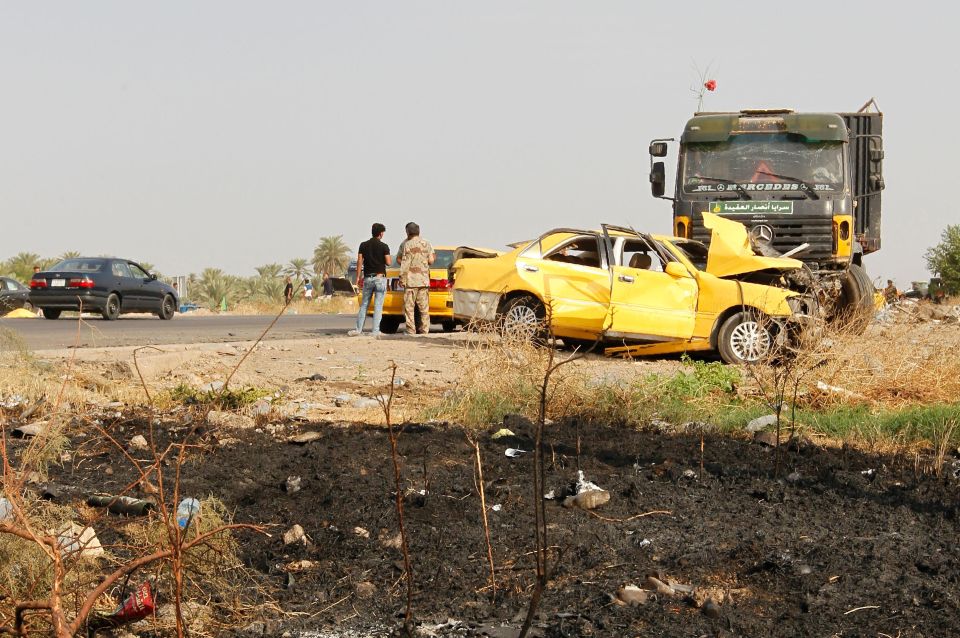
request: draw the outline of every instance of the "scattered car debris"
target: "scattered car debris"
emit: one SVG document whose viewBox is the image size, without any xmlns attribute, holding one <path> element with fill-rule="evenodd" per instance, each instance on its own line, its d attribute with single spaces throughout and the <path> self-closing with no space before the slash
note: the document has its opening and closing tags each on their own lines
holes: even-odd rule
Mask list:
<svg viewBox="0 0 960 638">
<path fill-rule="evenodd" d="M 527 451 L 521 449 L 513 448 L 507 448 L 504 453 L 506 457 L 512 458 L 516 458 L 527 452 Z"/>
</svg>

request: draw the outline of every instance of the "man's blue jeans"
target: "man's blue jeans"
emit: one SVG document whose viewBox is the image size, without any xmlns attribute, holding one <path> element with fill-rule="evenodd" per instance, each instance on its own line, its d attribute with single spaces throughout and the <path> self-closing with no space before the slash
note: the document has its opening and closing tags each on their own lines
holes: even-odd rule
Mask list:
<svg viewBox="0 0 960 638">
<path fill-rule="evenodd" d="M 382 312 L 387 282 L 385 277 L 381 276 L 369 276 L 364 278 L 362 294 L 357 320 L 357 331 L 362 332 L 371 296 L 372 294 L 374 298 L 374 308 L 372 328 L 372 334 L 379 335 Z"/>
</svg>

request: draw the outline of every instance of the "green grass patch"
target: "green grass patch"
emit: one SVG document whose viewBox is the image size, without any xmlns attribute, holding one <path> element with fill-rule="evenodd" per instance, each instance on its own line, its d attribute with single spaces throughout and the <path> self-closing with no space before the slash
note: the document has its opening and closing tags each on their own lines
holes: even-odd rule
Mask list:
<svg viewBox="0 0 960 638">
<path fill-rule="evenodd" d="M 170 396 L 173 401 L 189 405 L 200 405 L 214 407 L 225 410 L 235 410 L 252 404 L 261 399 L 272 395 L 271 391 L 259 388 L 249 387 L 234 389 L 201 391 L 185 384 L 180 384 L 170 392 Z"/>
<path fill-rule="evenodd" d="M 949 444 L 960 444 L 960 403 L 910 406 L 902 409 L 872 409 L 867 406 L 842 406 L 824 411 L 798 410 L 797 421 L 817 431 L 839 439 L 860 439 L 873 442 L 886 441 L 904 443 L 915 443 L 924 441 L 938 443 L 946 438 Z"/>
</svg>

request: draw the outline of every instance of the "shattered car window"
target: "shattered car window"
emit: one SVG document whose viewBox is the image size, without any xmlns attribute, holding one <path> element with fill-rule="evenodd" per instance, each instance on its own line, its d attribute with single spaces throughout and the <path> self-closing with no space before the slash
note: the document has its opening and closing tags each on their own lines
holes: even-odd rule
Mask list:
<svg viewBox="0 0 960 638">
<path fill-rule="evenodd" d="M 682 252 L 694 266 L 701 271 L 706 270 L 708 251 L 707 247 L 702 243 L 694 241 L 675 241 L 671 243 Z"/>
<path fill-rule="evenodd" d="M 842 142 L 809 142 L 802 136 L 794 134 L 747 133 L 734 135 L 722 142 L 695 143 L 687 145 L 684 152 L 683 186 L 684 192 L 720 192 L 730 189 L 729 181 L 740 185 L 747 191 L 796 191 L 799 187 L 795 179 L 811 183 L 815 191 L 836 191 L 844 188 Z"/>
</svg>

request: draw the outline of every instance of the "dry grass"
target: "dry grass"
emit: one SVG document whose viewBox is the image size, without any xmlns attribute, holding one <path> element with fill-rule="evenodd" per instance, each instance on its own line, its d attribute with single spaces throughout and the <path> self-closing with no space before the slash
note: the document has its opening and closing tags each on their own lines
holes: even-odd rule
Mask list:
<svg viewBox="0 0 960 638">
<path fill-rule="evenodd" d="M 337 296 L 329 298 L 316 298 L 310 301 L 301 298 L 293 301 L 287 309 L 287 314 L 356 314 L 358 310 L 358 305 L 355 297 L 343 296 Z M 252 302 L 241 302 L 230 309 L 229 314 L 242 315 L 274 315 L 280 310 L 281 304 L 272 304 Z"/>
<path fill-rule="evenodd" d="M 888 410 L 902 410 L 913 406 L 956 403 L 960 397 L 960 327 L 925 324 L 903 324 L 891 326 L 872 325 L 862 336 L 828 331 L 816 339 L 808 339 L 796 356 L 782 364 L 790 367 L 794 375 L 800 377 L 799 389 L 804 406 L 819 409 L 827 409 L 839 406 L 861 405 Z M 763 381 L 769 381 L 775 372 L 771 366 L 757 366 L 757 376 Z"/>
</svg>

